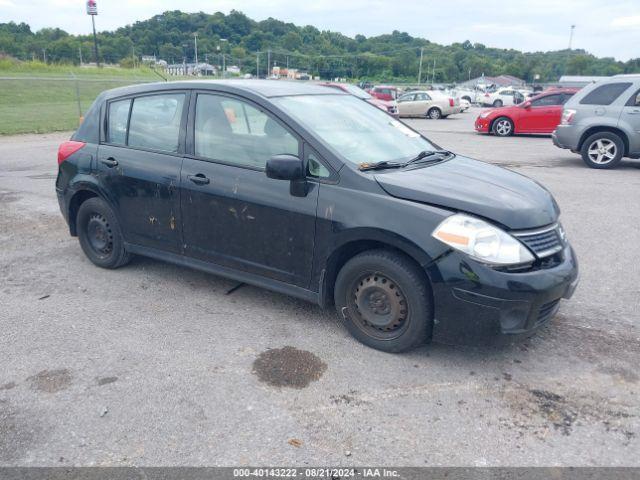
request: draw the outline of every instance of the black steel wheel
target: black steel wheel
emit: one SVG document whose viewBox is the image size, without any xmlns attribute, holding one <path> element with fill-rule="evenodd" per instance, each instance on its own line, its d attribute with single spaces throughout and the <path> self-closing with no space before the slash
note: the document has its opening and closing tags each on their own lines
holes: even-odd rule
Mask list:
<svg viewBox="0 0 640 480">
<path fill-rule="evenodd" d="M 426 276 L 411 259 L 399 253 L 386 250 L 370 250 L 357 255 L 348 261 L 341 269 L 336 280 L 334 291 L 334 300 L 339 315 L 343 318 L 350 333 L 364 344 L 377 349 L 390 352 L 400 352 L 410 350 L 424 343 L 429 339 L 432 328 L 431 298 L 430 289 Z"/>
<path fill-rule="evenodd" d="M 117 268 L 125 264 L 131 259 L 124 247 L 124 242 L 119 224 L 115 215 L 107 203 L 99 197 L 93 197 L 83 202 L 78 211 L 76 224 L 80 244 L 86 256 L 96 265 L 105 268 Z"/>
</svg>

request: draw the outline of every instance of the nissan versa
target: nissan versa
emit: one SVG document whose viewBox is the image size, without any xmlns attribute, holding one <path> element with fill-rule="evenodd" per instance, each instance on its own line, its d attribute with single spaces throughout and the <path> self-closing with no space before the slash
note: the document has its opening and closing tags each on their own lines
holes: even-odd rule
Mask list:
<svg viewBox="0 0 640 480">
<path fill-rule="evenodd" d="M 318 85 L 258 80 L 181 82 L 133 86 L 106 91 L 97 98 L 77 132 L 59 148 L 56 188 L 61 211 L 88 258 L 99 267 L 116 268 L 126 264 L 131 255 L 143 255 L 195 268 L 335 308 L 351 334 L 368 346 L 391 352 L 407 351 L 432 339 L 458 343 L 529 335 L 556 313 L 560 300 L 572 296 L 579 278 L 576 257 L 559 222 L 559 208 L 551 194 L 539 184 L 519 174 L 446 151 L 381 110 L 346 93 Z"/>
</svg>

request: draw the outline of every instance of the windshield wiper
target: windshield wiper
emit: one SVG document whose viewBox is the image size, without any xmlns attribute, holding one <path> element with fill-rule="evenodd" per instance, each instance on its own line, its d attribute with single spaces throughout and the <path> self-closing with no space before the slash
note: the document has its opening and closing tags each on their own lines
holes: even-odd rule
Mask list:
<svg viewBox="0 0 640 480">
<path fill-rule="evenodd" d="M 404 163 L 403 166 L 407 166 L 414 163 L 419 162 L 425 159 L 429 158 L 428 162 L 429 161 L 440 161 L 447 157 L 454 155 L 452 152 L 445 150 L 424 150 L 419 153 L 413 158 Z"/>
<path fill-rule="evenodd" d="M 360 163 L 358 168 L 362 171 L 373 170 L 379 170 L 404 167 L 407 164 L 403 163 L 384 161 L 374 163 Z"/>
</svg>

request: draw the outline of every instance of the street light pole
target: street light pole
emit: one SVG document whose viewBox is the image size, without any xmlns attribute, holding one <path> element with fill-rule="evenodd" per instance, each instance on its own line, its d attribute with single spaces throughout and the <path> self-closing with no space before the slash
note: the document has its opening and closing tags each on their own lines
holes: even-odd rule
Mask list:
<svg viewBox="0 0 640 480">
<path fill-rule="evenodd" d="M 418 76 L 418 84 L 422 83 L 421 82 L 422 70 L 423 56 L 423 52 L 424 48 L 422 47 L 421 46 L 420 53 L 419 69 Z"/>
<path fill-rule="evenodd" d="M 95 23 L 95 15 L 91 15 L 92 21 L 93 34 L 94 44 L 94 54 L 96 62 L 97 67 L 100 67 L 99 55 L 98 50 L 98 45 L 96 32 Z"/>
<path fill-rule="evenodd" d="M 572 48 L 572 42 L 573 38 L 574 30 L 576 26 L 577 25 L 571 25 L 570 29 L 570 33 L 569 44 L 568 49 L 571 50 Z"/>
</svg>

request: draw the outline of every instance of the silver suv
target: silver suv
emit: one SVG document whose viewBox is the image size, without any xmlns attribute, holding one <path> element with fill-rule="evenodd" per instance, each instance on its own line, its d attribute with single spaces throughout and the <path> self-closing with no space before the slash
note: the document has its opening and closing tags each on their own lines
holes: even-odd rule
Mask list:
<svg viewBox="0 0 640 480">
<path fill-rule="evenodd" d="M 561 122 L 551 136 L 556 146 L 580 153 L 584 161 L 589 167 L 603 169 L 615 167 L 623 157 L 640 158 L 640 73 L 631 75 L 617 75 L 586 87 L 573 96 L 564 106 Z"/>
</svg>

